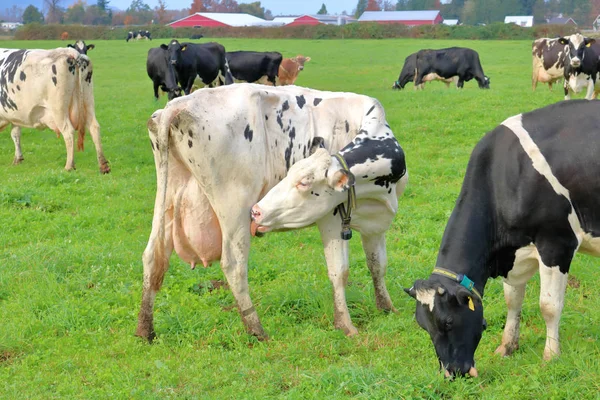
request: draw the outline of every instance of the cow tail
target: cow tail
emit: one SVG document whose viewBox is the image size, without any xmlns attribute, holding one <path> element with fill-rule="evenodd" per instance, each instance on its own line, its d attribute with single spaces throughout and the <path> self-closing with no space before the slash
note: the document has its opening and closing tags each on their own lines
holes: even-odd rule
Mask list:
<svg viewBox="0 0 600 400">
<path fill-rule="evenodd" d="M 157 170 L 157 194 L 155 208 L 155 215 L 158 213 L 159 220 L 158 235 L 154 249 L 154 257 L 155 273 L 153 275 L 154 281 L 150 283 L 155 290 L 159 289 L 163 280 L 164 275 L 168 267 L 168 261 L 169 255 L 166 254 L 165 233 L 165 219 L 168 182 L 169 135 L 171 123 L 177 116 L 178 109 L 172 108 L 165 108 L 161 114 L 156 137 L 155 150 L 155 162 Z"/>
<path fill-rule="evenodd" d="M 85 80 L 89 73 L 91 81 L 92 65 L 88 57 L 82 54 L 78 54 L 76 66 L 77 64 L 76 74 L 78 75 L 77 84 L 77 98 L 78 106 L 77 124 L 76 128 L 78 132 L 77 147 L 79 151 L 84 151 L 84 142 L 86 127 L 87 115 L 87 111 L 85 107 L 85 87 L 86 83 Z"/>
</svg>

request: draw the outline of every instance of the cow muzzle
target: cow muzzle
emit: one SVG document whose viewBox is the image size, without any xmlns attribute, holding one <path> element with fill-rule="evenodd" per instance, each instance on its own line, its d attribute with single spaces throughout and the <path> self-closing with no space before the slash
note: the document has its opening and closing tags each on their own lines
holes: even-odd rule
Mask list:
<svg viewBox="0 0 600 400">
<path fill-rule="evenodd" d="M 581 60 L 579 58 L 575 57 L 576 58 L 572 58 L 570 62 L 571 66 L 575 68 L 579 67 L 581 64 Z"/>
<path fill-rule="evenodd" d="M 176 65 L 177 61 L 175 60 L 170 60 L 170 61 L 172 65 Z"/>
<path fill-rule="evenodd" d="M 478 377 L 478 372 L 474 365 L 468 364 L 461 366 L 463 367 L 453 368 L 450 366 L 445 366 L 440 362 L 441 369 L 443 369 L 445 377 L 451 379 L 457 376 Z"/>
<path fill-rule="evenodd" d="M 251 212 L 251 232 L 252 236 L 259 236 L 271 230 L 271 228 L 261 225 L 261 221 L 263 220 L 263 212 L 257 204 L 252 207 Z"/>
</svg>

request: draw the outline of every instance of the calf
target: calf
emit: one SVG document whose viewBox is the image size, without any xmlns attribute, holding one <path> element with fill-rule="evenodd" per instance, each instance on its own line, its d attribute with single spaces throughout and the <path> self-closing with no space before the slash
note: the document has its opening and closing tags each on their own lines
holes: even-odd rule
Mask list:
<svg viewBox="0 0 600 400">
<path fill-rule="evenodd" d="M 168 94 L 168 99 L 170 100 L 181 95 L 181 89 L 177 84 L 174 68 L 169 61 L 168 52 L 163 48 L 159 47 L 149 49 L 147 57 L 146 69 L 148 75 L 153 82 L 154 96 L 157 101 L 159 97 L 159 88 Z"/>
<path fill-rule="evenodd" d="M 461 190 L 444 232 L 435 267 L 429 279 L 415 281 L 414 285 L 405 291 L 416 300 L 416 321 L 430 334 L 441 367 L 448 376 L 455 374 L 477 376 L 474 354 L 486 325 L 483 315 L 483 299 L 486 280 L 500 276 L 504 278 L 504 294 L 508 311 L 502 342 L 495 352 L 506 357 L 518 349 L 520 316 L 527 282 L 538 270 L 540 274 L 540 309 L 546 324 L 546 342 L 543 356 L 546 361 L 559 355 L 559 325 L 571 262 L 577 251 L 600 256 L 600 215 L 597 211 L 600 207 L 600 163 L 596 145 L 600 123 L 600 105 L 596 102 L 577 100 L 557 103 L 531 112 L 510 117 L 480 140 L 470 158 Z"/>
<path fill-rule="evenodd" d="M 489 89 L 490 80 L 484 73 L 480 62 L 478 53 L 472 49 L 466 48 L 453 47 L 439 50 L 421 50 L 417 53 L 416 62 L 416 69 L 415 86 L 421 85 L 424 81 L 425 76 L 434 73 L 444 79 L 449 79 L 458 75 L 458 80 L 456 84 L 457 88 L 463 88 L 465 82 L 474 78 L 478 83 L 480 89 Z"/>
<path fill-rule="evenodd" d="M 93 44 L 86 45 L 86 44 L 83 40 L 79 40 L 72 45 L 70 44 L 66 47 L 73 48 L 76 50 L 81 54 L 87 55 L 87 52 L 95 48 L 95 45 Z"/>
<path fill-rule="evenodd" d="M 325 150 L 318 152 L 307 164 L 313 166 L 331 164 L 331 178 L 340 177 L 335 189 L 327 188 L 322 180 L 322 168 L 302 195 L 316 199 L 315 207 L 324 212 L 318 221 L 335 298 L 334 325 L 349 335 L 356 334 L 345 301 L 345 287 L 348 275 L 348 242 L 339 237 L 342 230 L 340 216 L 329 210 L 331 203 L 343 203 L 354 174 L 361 183 L 356 188 L 357 204 L 349 225 L 361 232 L 367 263 L 373 277 L 378 308 L 386 310 L 394 310 L 384 279 L 386 269 L 385 232 L 397 210 L 397 195 L 402 192 L 406 180 L 403 153 L 386 122 L 384 110 L 378 101 L 370 97 L 349 93 L 322 92 L 295 86 L 275 87 L 243 83 L 204 90 L 170 101 L 165 108 L 154 113 L 147 123 L 157 170 L 157 192 L 151 234 L 143 256 L 145 280 L 136 334 L 150 340 L 154 337 L 153 304 L 164 277 L 173 250 L 193 267 L 198 263 L 206 265 L 218 259 L 229 284 L 248 332 L 262 339 L 266 336 L 249 294 L 247 272 L 251 233 L 251 207 L 281 180 L 295 163 L 309 156 L 312 151 L 322 145 Z M 340 160 L 328 156 L 343 148 L 342 157 L 348 168 L 339 173 Z"/>
<path fill-rule="evenodd" d="M 60 38 L 60 39 L 64 41 L 64 40 L 68 40 L 69 36 L 68 32 L 65 31 L 61 33 Z"/>
<path fill-rule="evenodd" d="M 180 84 L 186 95 L 190 93 L 196 77 L 200 78 L 203 84 L 211 87 L 223 84 L 224 79 L 226 84 L 230 84 L 234 82 L 227 63 L 224 46 L 214 42 L 201 44 L 187 43 L 180 43 L 176 40 L 172 40 L 168 46 L 163 44 L 159 47 L 168 51 L 170 63 L 174 66 Z"/>
<path fill-rule="evenodd" d="M 265 52 L 243 51 L 237 51 L 235 52 L 227 52 L 226 56 L 231 74 L 236 81 L 252 83 L 261 83 L 265 80 L 275 86 L 279 68 L 282 61 L 282 55 L 278 52 Z"/>
<path fill-rule="evenodd" d="M 535 40 L 532 44 L 532 58 L 533 62 L 532 75 L 532 89 L 535 90 L 538 82 L 547 83 L 551 91 L 553 83 L 563 78 L 566 53 L 565 50 L 565 45 L 560 43 L 558 39 L 545 38 L 541 38 Z"/>
<path fill-rule="evenodd" d="M 394 89 L 403 89 L 408 82 L 414 81 L 415 78 L 416 62 L 417 53 L 413 53 L 406 58 L 401 72 L 397 81 L 395 81 L 392 87 Z M 458 78 L 457 76 L 452 77 L 447 79 L 441 77 L 435 73 L 431 73 L 424 76 L 422 84 L 414 87 L 415 90 L 420 89 L 424 89 L 425 82 L 436 80 L 442 80 L 448 88 L 452 82 L 457 82 Z"/>
<path fill-rule="evenodd" d="M 298 77 L 299 72 L 304 69 L 304 64 L 312 59 L 309 57 L 305 57 L 301 55 L 297 55 L 296 57 L 283 59 L 279 67 L 278 76 L 278 85 L 293 85 Z"/>
<path fill-rule="evenodd" d="M 0 49 L 0 130 L 12 123 L 11 135 L 15 145 L 15 154 L 14 163 L 18 165 L 23 159 L 20 145 L 21 127 L 38 128 L 48 127 L 58 134 L 62 134 L 66 145 L 67 157 L 65 169 L 70 170 L 75 169 L 74 156 L 74 134 L 79 131 L 78 148 L 83 151 L 83 142 L 86 128 L 90 131 L 96 150 L 101 173 L 108 173 L 110 169 L 102 151 L 100 135 L 100 128 L 95 116 L 92 77 L 93 69 L 89 58 L 70 48 L 59 48 L 52 50 L 28 50 Z"/>
<path fill-rule="evenodd" d="M 598 78 L 600 49 L 600 44 L 596 44 L 595 39 L 585 37 L 578 33 L 567 38 L 563 37 L 558 39 L 560 44 L 565 45 L 566 57 L 568 63 L 565 63 L 564 72 L 564 88 L 565 100 L 569 100 L 571 91 L 578 93 L 586 87 L 587 90 L 585 98 L 589 100 L 597 97 L 597 92 L 600 91 L 600 81 Z"/>
</svg>

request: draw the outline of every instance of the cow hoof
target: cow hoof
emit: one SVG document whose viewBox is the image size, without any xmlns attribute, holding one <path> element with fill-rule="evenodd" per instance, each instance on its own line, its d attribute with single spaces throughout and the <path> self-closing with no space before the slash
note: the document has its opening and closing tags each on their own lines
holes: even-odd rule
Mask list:
<svg viewBox="0 0 600 400">
<path fill-rule="evenodd" d="M 545 349 L 543 355 L 543 360 L 547 362 L 551 361 L 554 359 L 559 357 L 560 353 L 560 351 L 556 351 L 556 352 L 549 349 Z"/>
<path fill-rule="evenodd" d="M 100 169 L 101 174 L 107 174 L 111 172 L 110 166 L 107 164 L 105 164 L 101 166 Z"/>
<path fill-rule="evenodd" d="M 509 344 L 502 344 L 495 350 L 495 354 L 499 355 L 503 357 L 508 357 L 512 355 L 518 348 L 518 344 L 511 345 Z"/>
<path fill-rule="evenodd" d="M 15 157 L 13 161 L 13 165 L 17 165 L 21 163 L 21 162 L 25 160 L 24 159 L 23 157 Z"/>
<path fill-rule="evenodd" d="M 149 344 L 152 344 L 153 340 L 156 338 L 156 334 L 152 329 L 149 333 L 147 330 L 138 327 L 136 331 L 135 336 L 139 337 L 143 339 L 146 339 Z"/>
</svg>

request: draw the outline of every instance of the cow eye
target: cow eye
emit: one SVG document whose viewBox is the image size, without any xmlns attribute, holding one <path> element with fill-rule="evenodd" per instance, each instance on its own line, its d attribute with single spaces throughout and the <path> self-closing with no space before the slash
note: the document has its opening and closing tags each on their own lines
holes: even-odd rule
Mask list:
<svg viewBox="0 0 600 400">
<path fill-rule="evenodd" d="M 296 184 L 296 188 L 300 191 L 306 191 L 310 188 L 311 184 L 311 182 L 310 181 L 306 179 L 303 179 Z"/>
<path fill-rule="evenodd" d="M 452 330 L 453 320 L 450 318 L 449 318 L 445 321 L 444 325 L 444 329 L 445 331 L 449 331 Z"/>
</svg>

